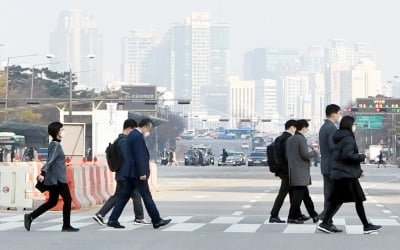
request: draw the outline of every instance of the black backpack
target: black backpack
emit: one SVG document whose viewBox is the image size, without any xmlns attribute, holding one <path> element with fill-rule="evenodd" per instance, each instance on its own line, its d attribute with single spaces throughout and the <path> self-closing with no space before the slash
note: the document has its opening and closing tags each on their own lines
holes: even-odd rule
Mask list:
<svg viewBox="0 0 400 250">
<path fill-rule="evenodd" d="M 270 171 L 270 172 L 275 173 L 279 170 L 279 166 L 280 166 L 276 150 L 276 139 L 275 141 L 268 145 L 267 148 L 267 161 Z"/>
<path fill-rule="evenodd" d="M 113 143 L 109 143 L 105 151 L 106 155 L 106 158 L 110 171 L 115 172 L 119 171 L 121 168 L 122 164 L 121 159 L 119 155 L 118 148 L 118 139 L 116 139 Z"/>
</svg>

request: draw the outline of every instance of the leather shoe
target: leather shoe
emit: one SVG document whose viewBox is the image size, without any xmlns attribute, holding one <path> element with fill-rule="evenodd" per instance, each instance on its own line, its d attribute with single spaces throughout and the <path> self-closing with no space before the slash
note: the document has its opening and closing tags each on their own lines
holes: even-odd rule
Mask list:
<svg viewBox="0 0 400 250">
<path fill-rule="evenodd" d="M 75 228 L 71 226 L 67 226 L 62 228 L 62 232 L 77 232 L 80 230 L 77 228 Z"/>
<path fill-rule="evenodd" d="M 171 222 L 171 219 L 161 219 L 159 222 L 155 223 L 153 223 L 153 228 L 156 229 L 162 226 L 164 226 Z"/>
<path fill-rule="evenodd" d="M 320 219 L 318 215 L 313 217 L 312 216 L 313 223 L 317 223 L 319 220 Z"/>
<path fill-rule="evenodd" d="M 308 216 L 302 214 L 298 219 L 297 217 L 297 220 L 302 221 L 306 221 L 312 218 Z"/>
<path fill-rule="evenodd" d="M 304 224 L 304 222 L 297 219 L 288 219 L 287 222 L 289 224 Z"/>
<path fill-rule="evenodd" d="M 331 224 L 331 228 L 332 228 L 334 232 L 342 232 L 344 231 L 338 228 L 333 224 Z"/>
<path fill-rule="evenodd" d="M 269 222 L 270 223 L 285 223 L 285 221 L 280 219 L 277 215 L 276 217 L 270 217 Z"/>
<path fill-rule="evenodd" d="M 126 227 L 122 225 L 117 221 L 108 221 L 107 224 L 107 226 L 115 228 L 124 228 Z"/>
<path fill-rule="evenodd" d="M 31 224 L 33 219 L 32 218 L 30 214 L 25 214 L 24 217 L 24 226 L 27 231 L 30 231 Z"/>
</svg>

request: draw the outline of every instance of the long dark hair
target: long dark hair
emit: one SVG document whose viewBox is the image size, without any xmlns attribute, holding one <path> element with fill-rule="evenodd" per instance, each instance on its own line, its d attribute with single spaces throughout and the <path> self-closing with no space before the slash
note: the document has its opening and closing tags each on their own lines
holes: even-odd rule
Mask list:
<svg viewBox="0 0 400 250">
<path fill-rule="evenodd" d="M 341 120 L 340 122 L 339 129 L 344 130 L 348 130 L 353 133 L 352 128 L 353 125 L 355 120 L 352 116 L 344 116 Z"/>
</svg>

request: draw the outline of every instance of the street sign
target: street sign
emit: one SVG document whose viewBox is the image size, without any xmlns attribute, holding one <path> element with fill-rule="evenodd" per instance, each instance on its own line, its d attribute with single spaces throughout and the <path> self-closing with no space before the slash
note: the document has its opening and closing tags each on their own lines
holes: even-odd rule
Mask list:
<svg viewBox="0 0 400 250">
<path fill-rule="evenodd" d="M 381 129 L 382 127 L 383 116 L 356 116 L 356 125 L 357 129 Z"/>
</svg>

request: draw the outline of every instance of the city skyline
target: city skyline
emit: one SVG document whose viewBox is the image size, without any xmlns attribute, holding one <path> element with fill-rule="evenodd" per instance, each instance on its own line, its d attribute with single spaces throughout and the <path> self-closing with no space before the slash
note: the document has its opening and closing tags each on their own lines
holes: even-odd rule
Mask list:
<svg viewBox="0 0 400 250">
<path fill-rule="evenodd" d="M 90 1 L 80 2 L 74 0 L 66 2 L 55 3 L 45 0 L 39 1 L 34 4 L 27 1 L 23 5 L 27 8 L 20 8 L 21 4 L 6 0 L 1 6 L 7 10 L 0 18 L 0 22 L 13 24 L 5 26 L 4 34 L 8 36 L 0 36 L 0 44 L 5 44 L 0 49 L 0 54 L 3 62 L 7 57 L 21 54 L 36 53 L 43 55 L 49 52 L 49 35 L 54 28 L 58 16 L 61 11 L 78 8 L 92 13 L 98 25 L 98 32 L 104 37 L 104 71 L 119 75 L 120 49 L 120 40 L 133 29 L 154 29 L 158 37 L 163 37 L 170 27 L 190 15 L 192 11 L 209 11 L 215 22 L 229 23 L 231 30 L 230 34 L 231 54 L 230 75 L 243 76 L 243 55 L 248 51 L 260 47 L 295 48 L 302 52 L 314 45 L 326 47 L 330 39 L 339 38 L 351 42 L 367 42 L 377 55 L 377 68 L 382 71 L 383 81 L 392 79 L 392 75 L 399 75 L 394 62 L 400 49 L 394 44 L 399 44 L 399 36 L 395 35 L 393 31 L 399 22 L 391 5 L 395 1 L 382 1 L 390 4 L 376 4 L 359 1 L 346 2 L 343 6 L 339 0 L 333 5 L 327 6 L 317 1 L 258 1 L 254 0 L 243 3 L 232 3 L 228 1 L 220 0 L 215 2 L 206 0 L 201 3 L 193 1 L 170 1 L 168 5 L 159 1 L 151 1 L 144 3 L 137 1 L 127 1 L 117 0 L 112 3 L 114 8 L 110 8 L 110 4 Z M 40 63 L 44 60 L 38 57 L 29 61 L 25 59 L 20 61 L 27 63 Z M 25 10 L 38 9 L 37 13 L 33 11 L 26 12 Z M 154 8 L 155 3 L 160 8 Z M 179 8 L 173 8 L 179 4 Z"/>
</svg>

